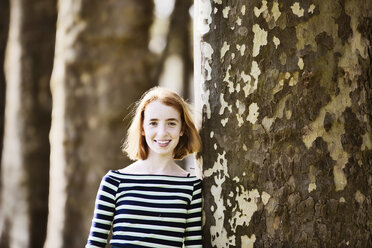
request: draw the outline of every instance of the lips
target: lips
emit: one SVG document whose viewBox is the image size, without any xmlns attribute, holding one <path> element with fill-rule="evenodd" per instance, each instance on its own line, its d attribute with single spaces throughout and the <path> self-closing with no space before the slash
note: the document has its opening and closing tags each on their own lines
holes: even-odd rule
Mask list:
<svg viewBox="0 0 372 248">
<path fill-rule="evenodd" d="M 155 140 L 156 143 L 161 147 L 165 147 L 172 141 L 170 140 Z"/>
</svg>

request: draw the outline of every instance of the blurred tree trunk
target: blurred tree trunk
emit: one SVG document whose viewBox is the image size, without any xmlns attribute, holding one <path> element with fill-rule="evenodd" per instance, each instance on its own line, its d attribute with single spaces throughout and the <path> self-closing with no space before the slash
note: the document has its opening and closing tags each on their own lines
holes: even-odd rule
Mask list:
<svg viewBox="0 0 372 248">
<path fill-rule="evenodd" d="M 196 30 L 199 37 L 195 43 L 199 52 L 195 70 L 198 70 L 196 82 L 201 82 L 200 90 L 204 146 L 203 150 L 205 211 L 204 247 L 371 247 L 372 148 L 371 137 L 372 132 L 371 39 L 372 2 L 364 0 L 350 1 L 238 1 L 234 5 L 221 1 L 198 0 L 196 8 Z"/>
<path fill-rule="evenodd" d="M 182 62 L 182 75 L 180 75 L 181 82 L 182 96 L 187 100 L 190 96 L 189 87 L 190 89 L 190 77 L 193 72 L 192 49 L 192 44 L 190 44 L 192 39 L 190 36 L 191 32 L 190 27 L 192 27 L 190 15 L 189 10 L 193 2 L 192 0 L 176 0 L 175 3 L 174 9 L 170 18 L 169 30 L 167 36 L 167 44 L 165 49 L 157 65 L 157 69 L 155 74 L 154 81 L 156 82 L 160 81 L 161 74 L 165 72 L 166 68 L 166 60 L 173 56 L 177 56 Z M 170 79 L 173 81 L 177 79 Z"/>
<path fill-rule="evenodd" d="M 191 49 L 192 48 L 190 34 L 191 20 L 189 10 L 193 2 L 192 0 L 176 0 L 174 10 L 172 14 L 168 42 L 169 42 L 168 49 L 170 54 L 174 54 L 180 56 L 183 62 L 183 76 L 182 74 L 183 97 L 187 100 L 190 96 L 189 88 L 190 78 L 193 72 L 192 56 Z"/>
<path fill-rule="evenodd" d="M 51 169 L 48 229 L 46 247 L 54 248 L 67 247 L 71 248 L 83 247 L 87 239 L 93 215 L 94 203 L 100 180 L 107 170 L 122 168 L 129 162 L 121 152 L 121 145 L 125 135 L 125 128 L 129 118 L 123 123 L 123 119 L 129 112 L 128 107 L 140 98 L 143 92 L 153 85 L 150 81 L 151 55 L 148 50 L 149 30 L 152 20 L 153 2 L 148 0 L 106 1 L 60 0 L 59 9 L 55 62 L 52 77 L 52 92 L 53 100 L 52 125 L 50 137 L 51 143 Z"/>
<path fill-rule="evenodd" d="M 6 91 L 5 78 L 4 66 L 6 43 L 8 38 L 9 22 L 9 15 L 10 9 L 9 4 L 9 0 L 5 0 L 0 2 L 0 193 L 2 189 L 2 184 L 1 180 L 2 178 L 1 173 L 2 175 L 1 164 L 3 147 L 4 125 L 5 117 L 4 119 L 5 109 L 5 89 Z M 9 238 L 8 233 L 4 232 L 0 232 L 0 247 L 4 247 L 4 248 L 8 246 Z M 5 224 L 5 223 L 0 220 L 0 231 Z M 2 215 L 0 207 L 0 218 Z M 0 194 L 0 200 L 1 198 L 1 192 Z M 0 204 L 1 206 L 1 199 Z"/>
<path fill-rule="evenodd" d="M 13 0 L 10 4 L 10 15 L 9 36 L 7 44 L 5 67 L 5 71 L 7 83 L 6 94 L 4 144 L 1 173 L 2 179 L 0 233 L 2 247 L 41 247 L 45 241 L 48 209 L 49 161 L 50 150 L 49 143 L 49 135 L 52 104 L 49 83 L 53 64 L 56 18 L 57 18 L 56 1 L 42 0 L 30 1 Z"/>
<path fill-rule="evenodd" d="M 5 102 L 5 80 L 4 65 L 5 55 L 6 43 L 8 38 L 9 20 L 9 14 L 10 10 L 9 5 L 9 0 L 4 0 L 0 2 L 0 191 L 1 189 L 1 161 L 3 145 L 4 124 Z"/>
</svg>

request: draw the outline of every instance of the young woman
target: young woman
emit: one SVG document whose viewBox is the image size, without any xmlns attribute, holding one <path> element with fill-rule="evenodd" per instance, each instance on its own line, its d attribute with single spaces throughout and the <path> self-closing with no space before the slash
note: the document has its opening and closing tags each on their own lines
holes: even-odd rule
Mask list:
<svg viewBox="0 0 372 248">
<path fill-rule="evenodd" d="M 200 137 L 191 116 L 189 105 L 177 94 L 164 88 L 156 87 L 145 93 L 137 104 L 135 114 L 127 134 L 123 149 L 134 162 L 130 165 L 118 171 L 111 170 L 103 177 L 97 195 L 93 220 L 86 248 L 95 247 L 105 247 L 111 227 L 113 228 L 113 235 L 109 243 L 115 248 L 166 247 L 202 247 L 201 230 L 201 180 L 182 169 L 173 160 L 181 159 L 188 154 L 199 151 L 201 147 Z"/>
</svg>

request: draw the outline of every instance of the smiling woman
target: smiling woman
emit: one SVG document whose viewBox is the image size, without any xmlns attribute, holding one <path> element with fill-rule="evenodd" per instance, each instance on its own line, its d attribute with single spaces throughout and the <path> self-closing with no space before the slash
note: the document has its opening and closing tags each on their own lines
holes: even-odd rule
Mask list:
<svg viewBox="0 0 372 248">
<path fill-rule="evenodd" d="M 154 113 L 159 115 L 168 111 L 165 111 L 158 109 L 159 112 L 148 109 L 150 104 L 156 101 L 160 102 L 165 107 L 179 113 L 183 134 L 174 150 L 173 159 L 181 159 L 191 153 L 198 152 L 201 148 L 201 142 L 200 137 L 193 120 L 190 107 L 179 95 L 172 91 L 161 87 L 154 87 L 147 92 L 142 96 L 141 100 L 137 102 L 135 114 L 127 134 L 127 138 L 123 146 L 123 151 L 127 153 L 130 159 L 135 160 L 146 160 L 149 154 L 148 145 L 146 142 L 144 134 L 144 122 L 146 113 L 150 114 Z M 146 108 L 149 110 L 145 113 Z"/>
<path fill-rule="evenodd" d="M 113 247 L 202 247 L 201 224 L 201 211 L 202 205 L 201 180 L 181 168 L 175 163 L 173 159 L 181 159 L 188 154 L 200 151 L 201 145 L 200 137 L 192 119 L 189 106 L 182 98 L 172 91 L 159 87 L 155 87 L 144 94 L 136 106 L 136 111 L 127 135 L 127 139 L 122 149 L 136 162 L 118 171 L 110 170 L 103 178 L 97 196 L 95 210 L 91 230 L 86 247 L 105 247 L 111 227 L 113 227 L 113 236 L 110 242 Z"/>
<path fill-rule="evenodd" d="M 149 156 L 172 156 L 174 150 L 178 144 L 180 138 L 183 134 L 182 128 L 182 124 L 180 114 L 176 109 L 170 106 L 165 105 L 161 101 L 157 100 L 152 102 L 148 104 L 145 110 L 143 128 L 142 135 L 145 136 L 146 143 L 148 146 L 148 150 Z"/>
</svg>

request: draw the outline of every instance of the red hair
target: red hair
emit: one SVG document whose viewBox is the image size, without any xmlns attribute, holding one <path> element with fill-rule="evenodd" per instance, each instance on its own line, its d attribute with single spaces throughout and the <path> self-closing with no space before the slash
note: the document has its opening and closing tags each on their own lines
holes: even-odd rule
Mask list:
<svg viewBox="0 0 372 248">
<path fill-rule="evenodd" d="M 180 113 L 182 125 L 183 135 L 181 136 L 178 144 L 174 150 L 173 155 L 173 159 L 181 159 L 190 153 L 199 152 L 201 149 L 201 139 L 191 114 L 191 106 L 176 93 L 168 89 L 160 87 L 154 87 L 145 93 L 136 104 L 135 109 L 135 113 L 127 133 L 127 137 L 122 147 L 123 152 L 126 152 L 129 158 L 133 160 L 145 160 L 148 156 L 148 147 L 145 138 L 142 134 L 144 117 L 144 112 L 148 104 L 157 100 L 168 106 L 175 108 Z"/>
</svg>

